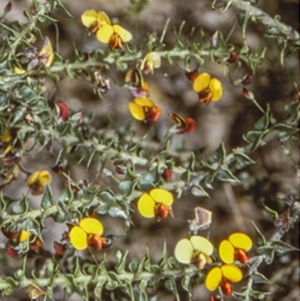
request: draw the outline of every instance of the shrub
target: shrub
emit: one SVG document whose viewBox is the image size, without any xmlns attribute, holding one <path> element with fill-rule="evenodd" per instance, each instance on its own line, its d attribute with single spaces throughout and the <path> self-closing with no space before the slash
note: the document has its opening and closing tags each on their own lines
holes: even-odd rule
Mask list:
<svg viewBox="0 0 300 301">
<path fill-rule="evenodd" d="M 272 17 L 259 8 L 257 1 L 232 0 L 195 3 L 191 1 L 175 6 L 169 19 L 156 31 L 147 26 L 147 20 L 152 20 L 153 29 L 161 24 L 146 0 L 132 1 L 118 9 L 88 8 L 59 0 L 49 0 L 44 3 L 34 0 L 24 11 L 25 21 L 12 20 L 17 4 L 9 2 L 4 7 L 0 25 L 1 50 L 0 57 L 0 139 L 1 157 L 0 224 L 2 232 L 0 239 L 0 291 L 6 300 L 170 300 L 296 300 L 299 294 L 298 239 L 296 224 L 299 216 L 299 109 L 296 62 L 300 43 L 299 33 L 282 22 L 279 16 Z M 216 23 L 199 20 L 198 13 L 203 9 Z"/>
</svg>

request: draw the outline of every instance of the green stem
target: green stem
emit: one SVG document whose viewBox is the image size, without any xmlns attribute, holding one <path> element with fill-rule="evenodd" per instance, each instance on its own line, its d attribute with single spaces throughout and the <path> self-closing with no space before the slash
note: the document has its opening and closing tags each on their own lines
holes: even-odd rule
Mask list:
<svg viewBox="0 0 300 301">
<path fill-rule="evenodd" d="M 252 99 L 253 102 L 260 111 L 264 114 L 267 113 L 265 111 L 259 104 L 255 99 Z"/>
<path fill-rule="evenodd" d="M 53 288 L 60 285 L 66 286 L 70 283 L 69 279 L 73 279 L 73 284 L 82 286 L 92 284 L 95 285 L 102 283 L 103 284 L 109 282 L 114 281 L 108 273 L 104 273 L 93 275 L 86 275 L 82 274 L 76 277 L 74 274 L 67 274 L 63 275 L 59 273 L 55 273 L 54 277 L 46 278 L 29 278 L 23 277 L 19 280 L 14 279 L 14 284 L 10 281 L 0 278 L 0 291 L 8 290 L 16 287 L 20 288 L 24 288 L 28 287 L 32 284 L 41 287 L 47 287 L 51 286 Z M 160 273 L 158 274 L 146 271 L 137 274 L 132 272 L 127 272 L 125 271 L 117 275 L 119 281 L 133 284 L 135 282 L 140 282 L 144 280 L 148 282 L 158 281 L 159 279 L 176 278 L 182 278 L 186 276 L 191 277 L 199 275 L 199 270 L 193 266 L 184 269 L 180 268 L 166 269 L 161 269 Z"/>
<path fill-rule="evenodd" d="M 225 0 L 225 7 L 227 5 L 226 4 L 230 4 L 234 6 L 238 9 L 242 11 L 247 11 L 253 20 L 254 19 L 256 21 L 261 23 L 267 27 L 277 29 L 280 33 L 296 43 L 299 42 L 299 33 L 291 28 L 291 27 L 283 23 L 276 18 L 273 18 L 266 13 L 260 9 L 252 5 L 251 4 L 250 2 L 241 0 Z"/>
</svg>

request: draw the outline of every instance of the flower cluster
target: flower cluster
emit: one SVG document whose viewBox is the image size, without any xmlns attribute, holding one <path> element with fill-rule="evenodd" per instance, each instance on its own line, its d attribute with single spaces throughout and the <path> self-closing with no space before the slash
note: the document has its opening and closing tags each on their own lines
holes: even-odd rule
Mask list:
<svg viewBox="0 0 300 301">
<path fill-rule="evenodd" d="M 159 54 L 155 52 L 149 52 L 137 66 L 135 69 L 132 69 L 127 72 L 125 78 L 125 82 L 128 83 L 131 92 L 134 97 L 133 101 L 129 103 L 129 108 L 130 112 L 135 119 L 146 122 L 154 122 L 158 120 L 162 113 L 162 111 L 152 100 L 148 98 L 149 94 L 148 83 L 144 79 L 143 74 L 154 73 L 154 69 L 159 68 L 161 64 L 161 59 Z"/>
<path fill-rule="evenodd" d="M 130 91 L 135 98 L 129 105 L 129 109 L 133 117 L 138 120 L 146 122 L 156 122 L 162 113 L 162 109 L 155 105 L 155 103 L 149 98 L 149 92 L 148 83 L 144 80 L 143 73 L 145 74 L 154 73 L 154 69 L 159 68 L 161 64 L 161 59 L 159 53 L 155 52 L 149 52 L 139 63 L 135 69 L 132 69 L 127 72 L 125 78 L 125 82 L 129 84 Z M 194 119 L 189 117 L 185 118 L 177 114 L 169 113 L 170 118 L 174 120 L 176 124 L 173 129 L 173 132 L 178 134 L 191 133 L 195 131 L 196 127 L 196 123 Z"/>
<path fill-rule="evenodd" d="M 220 258 L 224 263 L 223 265 L 212 268 L 208 273 L 205 280 L 206 287 L 209 291 L 213 291 L 220 287 L 225 296 L 232 295 L 233 291 L 231 285 L 233 283 L 239 282 L 243 276 L 241 269 L 234 264 L 235 259 L 243 264 L 245 264 L 249 258 L 247 252 L 252 248 L 252 240 L 246 234 L 237 232 L 232 234 L 226 239 L 222 241 L 218 249 Z M 195 235 L 188 238 L 181 239 L 176 245 L 174 252 L 176 258 L 180 263 L 187 264 L 194 264 L 198 269 L 203 269 L 205 265 L 213 262 L 211 255 L 212 256 L 214 248 L 210 241 L 204 237 Z"/>
</svg>

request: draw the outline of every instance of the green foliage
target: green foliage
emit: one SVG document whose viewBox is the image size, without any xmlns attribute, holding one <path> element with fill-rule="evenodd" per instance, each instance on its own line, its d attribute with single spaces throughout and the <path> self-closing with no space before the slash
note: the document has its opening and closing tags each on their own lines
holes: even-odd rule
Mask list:
<svg viewBox="0 0 300 301">
<path fill-rule="evenodd" d="M 291 252 L 299 252 L 298 248 L 284 241 L 284 234 L 293 230 L 300 213 L 299 196 L 295 190 L 283 197 L 283 205 L 265 203 L 263 198 L 256 200 L 254 191 L 259 182 L 254 169 L 259 167 L 259 152 L 274 140 L 285 156 L 293 158 L 293 153 L 299 146 L 299 102 L 297 97 L 290 96 L 279 115 L 268 99 L 264 105 L 260 95 L 247 89 L 244 77 L 236 79 L 239 70 L 248 70 L 251 77 L 269 63 L 268 55 L 274 50 L 266 44 L 254 50 L 247 44 L 248 27 L 258 24 L 264 25 L 261 35 L 275 42 L 278 52 L 278 62 L 283 68 L 287 59 L 296 55 L 300 45 L 298 33 L 283 23 L 278 15 L 272 18 L 256 7 L 257 1 L 213 1 L 212 7 L 225 16 L 232 6 L 236 7 L 238 29 L 243 41 L 239 43 L 230 40 L 230 36 L 235 29 L 234 23 L 228 36 L 220 29 L 212 34 L 207 30 L 188 27 L 185 20 L 180 20 L 180 25 L 171 31 L 167 20 L 160 37 L 153 33 L 147 35 L 142 44 L 135 40 L 123 45 L 123 49 L 100 48 L 87 54 L 74 44 L 72 56 L 66 59 L 59 51 L 59 45 L 47 37 L 45 30 L 55 28 L 59 33 L 59 21 L 54 13 L 59 11 L 66 18 L 73 17 L 60 0 L 47 1 L 43 4 L 35 0 L 25 14 L 27 23 L 6 21 L 11 8 L 8 4 L 0 21 L 1 50 L 0 55 L 0 172 L 0 227 L 14 237 L 3 238 L 0 248 L 0 267 L 9 258 L 7 269 L 0 270 L 0 293 L 7 297 L 24 288 L 30 299 L 55 300 L 55 293 L 62 287 L 64 292 L 63 301 L 76 292 L 83 300 L 156 300 L 171 292 L 175 300 L 193 300 L 193 287 L 204 283 L 210 269 L 222 265 L 216 246 L 211 261 L 201 270 L 193 262 L 183 265 L 168 252 L 168 238 L 164 245 L 161 260 L 153 260 L 148 248 L 141 259 L 132 258 L 130 251 L 119 250 L 112 256 L 110 246 L 121 237 L 129 238 L 135 225 L 136 205 L 139 199 L 156 188 L 171 192 L 176 201 L 187 193 L 201 200 L 211 195 L 219 186 L 242 187 L 250 193 L 262 212 L 272 215 L 272 236 L 253 222 L 257 237 L 254 243 L 255 253 L 246 264 L 236 263 L 246 271 L 243 286 L 233 294 L 237 300 L 270 300 L 272 282 L 270 273 L 265 275 L 259 270 L 263 262 L 270 266 Z M 141 63 L 147 54 L 155 51 L 163 61 L 162 69 L 176 66 L 183 70 L 206 68 L 207 62 L 217 65 L 229 79 L 232 88 L 240 88 L 243 101 L 256 110 L 255 121 L 243 134 L 238 146 L 231 148 L 224 140 L 208 157 L 203 149 L 190 149 L 182 142 L 174 148 L 173 143 L 178 132 L 178 125 L 171 128 L 159 140 L 154 127 L 148 125 L 147 132 L 142 136 L 132 122 L 118 125 L 112 114 L 98 121 L 92 113 L 86 115 L 58 101 L 49 84 L 57 88 L 65 80 L 82 80 L 105 102 L 106 83 L 102 84 L 102 74 L 107 74 L 117 82 L 110 73 L 116 71 L 118 78 L 133 67 L 143 79 Z M 89 244 L 91 254 L 82 256 L 73 248 L 69 238 L 70 229 L 87 217 L 107 218 L 122 223 L 122 234 L 103 237 L 103 248 L 96 255 Z M 61 253 L 44 248 L 44 235 L 51 223 L 69 228 L 59 243 L 68 248 Z M 49 179 L 40 178 L 28 184 L 28 177 L 39 168 L 35 158 L 40 158 L 47 171 L 52 168 L 53 176 Z M 126 12 L 137 16 L 147 7 L 148 1 L 131 0 Z M 92 181 L 75 181 L 71 170 L 77 166 L 87 170 Z M 21 197 L 9 191 L 18 189 L 20 179 L 27 185 Z M 117 88 L 131 89 L 135 82 L 116 83 Z M 30 237 L 22 242 L 21 231 L 29 231 Z M 220 285 L 219 292 L 223 301 L 227 297 Z M 33 195 L 37 195 L 41 203 L 33 203 Z M 63 179 L 65 186 L 54 184 Z M 166 36 L 172 36 L 173 42 L 167 42 Z M 172 175 L 169 179 L 166 170 Z M 289 81 L 289 90 L 293 82 Z"/>
</svg>

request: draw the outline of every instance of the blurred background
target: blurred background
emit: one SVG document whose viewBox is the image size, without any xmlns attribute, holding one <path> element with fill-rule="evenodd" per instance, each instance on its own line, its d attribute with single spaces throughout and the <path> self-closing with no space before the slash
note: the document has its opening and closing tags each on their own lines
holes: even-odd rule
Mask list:
<svg viewBox="0 0 300 301">
<path fill-rule="evenodd" d="M 238 231 L 245 232 L 255 240 L 255 231 L 252 222 L 269 238 L 275 230 L 272 217 L 263 207 L 262 203 L 283 214 L 287 209 L 285 199 L 292 194 L 299 194 L 299 180 L 296 167 L 299 161 L 299 149 L 292 146 L 292 152 L 286 156 L 279 143 L 275 138 L 250 156 L 257 164 L 250 166 L 236 175 L 242 182 L 241 186 L 214 182 L 214 190 L 210 191 L 210 197 L 198 197 L 186 192 L 173 203 L 174 218 L 169 218 L 159 223 L 152 219 L 148 220 L 140 216 L 136 209 L 132 216 L 134 226 L 130 230 L 125 237 L 116 240 L 113 245 L 107 252 L 108 259 L 114 260 L 116 252 L 129 250 L 129 258 L 137 261 L 144 256 L 147 247 L 154 261 L 161 259 L 164 241 L 167 242 L 168 253 L 170 257 L 178 240 L 188 236 L 188 220 L 194 219 L 194 207 L 200 206 L 213 212 L 211 227 L 203 232 L 216 246 L 231 233 Z M 249 101 L 243 95 L 241 86 L 233 86 L 228 77 L 223 75 L 223 67 L 207 59 L 198 72 L 207 72 L 221 80 L 223 84 L 224 93 L 221 101 L 208 105 L 199 103 L 197 95 L 192 89 L 192 84 L 184 75 L 184 64 L 179 60 L 172 66 L 164 59 L 160 69 L 156 70 L 154 75 L 146 75 L 145 79 L 149 84 L 150 97 L 164 112 L 154 127 L 155 133 L 153 140 L 160 142 L 173 123 L 166 113 L 176 113 L 186 117 L 193 117 L 198 124 L 195 133 L 174 137 L 171 148 L 184 144 L 187 149 L 203 151 L 204 156 L 209 157 L 223 141 L 228 152 L 236 147 L 245 145 L 241 136 L 253 127 L 254 123 L 261 117 L 261 112 Z M 188 36 L 194 26 L 198 32 L 201 27 L 209 36 L 219 29 L 227 37 L 236 19 L 236 10 L 230 9 L 225 15 L 211 10 L 211 1 L 179 0 L 148 0 L 140 11 L 130 1 L 112 0 L 77 1 L 65 0 L 63 2 L 74 18 L 68 17 L 60 11 L 54 11 L 52 16 L 58 19 L 60 54 L 65 58 L 73 59 L 73 44 L 87 52 L 106 47 L 98 42 L 95 36 L 89 36 L 82 46 L 86 30 L 81 23 L 81 14 L 87 9 L 103 10 L 115 21 L 131 32 L 134 38 L 133 43 L 142 44 L 150 34 L 160 36 L 168 19 L 170 19 L 165 40 L 166 47 L 171 49 L 174 45 L 173 28 L 178 28 L 185 21 L 183 35 Z M 49 97 L 66 102 L 72 111 L 80 111 L 93 116 L 94 120 L 112 120 L 115 127 L 131 122 L 137 137 L 142 137 L 149 129 L 149 125 L 133 120 L 128 109 L 128 104 L 132 99 L 130 92 L 123 85 L 126 72 L 111 70 L 105 74 L 110 79 L 111 88 L 102 100 L 93 91 L 92 84 L 81 79 L 71 80 L 66 76 L 59 84 L 57 88 L 49 81 Z M 264 27 L 258 24 L 252 24 L 247 30 L 247 41 L 250 49 L 255 50 L 267 47 L 266 62 L 254 75 L 253 83 L 247 87 L 254 95 L 264 109 L 269 103 L 277 119 L 284 119 L 284 106 L 293 100 L 299 83 L 299 59 L 296 54 L 287 56 L 283 69 L 279 63 L 279 52 L 274 45 L 274 41 L 263 38 Z M 263 264 L 259 270 L 278 286 L 269 286 L 271 294 L 266 300 L 299 301 L 300 290 L 298 286 L 299 272 L 295 274 L 293 267 L 298 259 L 298 254 L 293 252 L 275 260 L 271 266 Z M 259 1 L 259 7 L 271 16 L 280 15 L 283 22 L 297 30 L 299 26 L 299 1 L 280 0 L 268 1 Z M 44 232 L 45 248 L 54 253 L 52 245 L 54 240 L 59 240 L 63 231 L 67 230 L 66 226 L 54 224 L 50 221 Z M 42 152 L 25 160 L 24 166 L 31 171 L 33 162 L 39 162 L 40 168 L 49 169 L 49 165 L 54 166 L 55 160 Z M 105 216 L 102 220 L 107 234 L 123 235 L 124 222 Z M 29 6 L 29 1 L 12 1 L 13 8 L 6 18 L 12 20 L 26 21 L 22 11 Z M 15 181 L 5 192 L 13 197 L 20 197 L 27 192 L 24 182 L 25 176 Z M 71 167 L 71 176 L 76 181 L 85 179 L 92 180 L 94 173 L 82 166 Z M 194 301 L 208 301 L 209 295 L 204 286 L 194 284 Z M 283 241 L 299 248 L 297 228 L 285 234 Z M 228 66 L 234 80 L 252 72 L 244 66 L 236 70 L 235 66 Z M 241 29 L 237 26 L 229 42 L 240 46 L 242 42 Z M 162 287 L 159 296 L 150 300 L 165 301 L 176 300 Z M 62 189 L 64 180 L 55 176 L 52 186 L 55 196 Z M 28 300 L 27 296 L 16 293 L 9 297 L 1 297 L 0 300 L 7 301 Z M 41 29 L 55 42 L 55 27 Z M 40 197 L 32 197 L 32 207 L 39 207 Z M 113 185 L 109 180 L 103 179 L 101 186 Z M 74 295 L 68 300 L 74 301 L 81 300 L 80 296 Z M 0 12 L 8 1 L 0 0 Z M 16 264 L 9 259 L 9 266 Z M 266 290 L 261 284 L 257 289 Z M 249 255 L 256 254 L 254 248 Z M 0 235 L 0 241 L 5 242 L 4 238 Z M 183 300 L 185 295 L 181 292 Z"/>
</svg>

